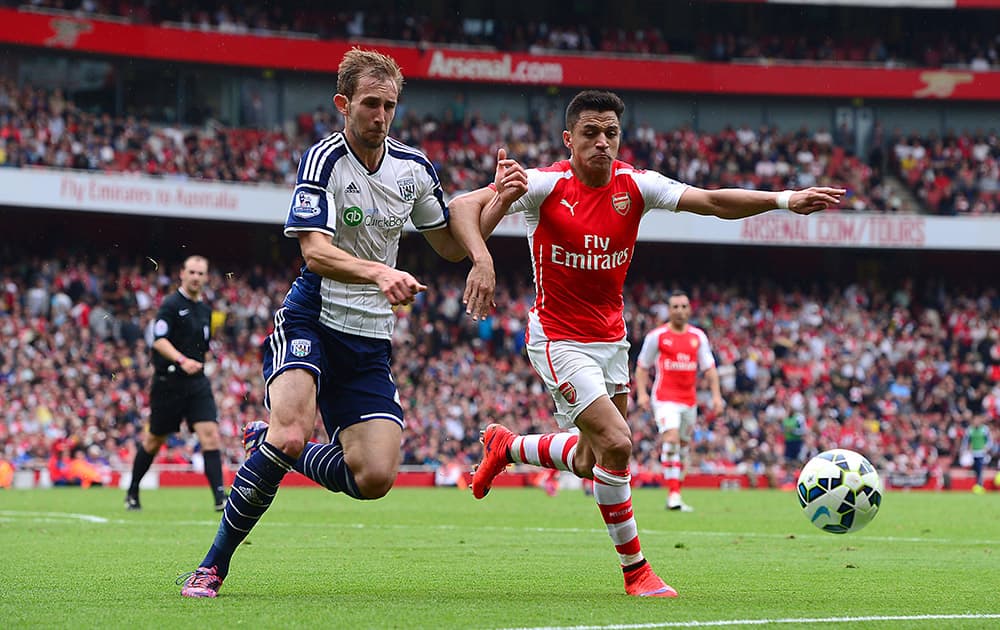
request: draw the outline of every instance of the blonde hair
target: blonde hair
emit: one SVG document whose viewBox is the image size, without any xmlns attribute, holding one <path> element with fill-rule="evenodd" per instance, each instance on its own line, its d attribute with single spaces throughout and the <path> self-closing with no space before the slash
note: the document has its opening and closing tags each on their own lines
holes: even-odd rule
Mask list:
<svg viewBox="0 0 1000 630">
<path fill-rule="evenodd" d="M 362 77 L 369 76 L 379 80 L 391 80 L 396 84 L 397 94 L 401 93 L 404 81 L 403 75 L 396 61 L 391 57 L 373 50 L 366 50 L 355 47 L 345 54 L 338 68 L 337 92 L 345 96 L 348 100 L 352 99 Z"/>
</svg>

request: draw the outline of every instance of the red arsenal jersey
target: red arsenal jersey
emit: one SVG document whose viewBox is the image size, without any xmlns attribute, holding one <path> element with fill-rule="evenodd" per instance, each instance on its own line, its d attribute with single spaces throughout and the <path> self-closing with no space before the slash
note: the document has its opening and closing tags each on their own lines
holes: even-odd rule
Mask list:
<svg viewBox="0 0 1000 630">
<path fill-rule="evenodd" d="M 670 329 L 669 325 L 662 325 L 647 333 L 637 360 L 638 366 L 648 369 L 655 367 L 656 373 L 653 389 L 653 399 L 662 402 L 674 402 L 687 405 L 696 405 L 696 388 L 698 371 L 716 367 L 707 336 L 702 329 L 688 324 L 684 332 L 678 333 Z"/>
<path fill-rule="evenodd" d="M 529 190 L 510 208 L 509 213 L 525 212 L 537 296 L 529 316 L 528 338 L 530 342 L 549 340 L 571 340 L 581 342 L 615 342 L 625 338 L 622 291 L 627 271 L 633 256 L 640 221 L 645 212 L 654 208 L 676 211 L 681 196 L 687 186 L 653 171 L 643 171 L 621 161 L 613 162 L 611 182 L 600 188 L 588 187 L 576 177 L 567 159 L 545 168 L 527 170 Z"/>
</svg>

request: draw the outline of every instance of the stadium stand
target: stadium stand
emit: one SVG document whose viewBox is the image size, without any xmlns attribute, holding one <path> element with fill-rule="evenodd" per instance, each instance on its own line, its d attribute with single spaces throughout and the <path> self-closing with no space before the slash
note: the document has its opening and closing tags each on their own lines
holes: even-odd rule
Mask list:
<svg viewBox="0 0 1000 630">
<path fill-rule="evenodd" d="M 931 212 L 944 215 L 974 215 L 995 214 L 1000 208 L 1000 140 L 996 132 L 987 133 L 981 132 L 974 135 L 948 135 L 944 137 L 933 135 L 926 137 L 898 135 L 892 143 L 892 168 Z"/>
<path fill-rule="evenodd" d="M 154 124 L 148 120 L 82 111 L 58 90 L 46 91 L 0 79 L 0 117 L 7 121 L 0 130 L 0 167 L 39 166 L 240 182 L 291 184 L 303 149 L 339 126 L 339 116 L 322 109 L 297 117 L 292 132 L 226 128 L 218 124 L 202 127 Z M 870 164 L 851 154 L 825 129 L 782 132 L 775 128 L 729 127 L 714 135 L 685 128 L 662 131 L 643 123 L 634 130 L 621 158 L 642 168 L 655 169 L 701 187 L 746 187 L 775 190 L 839 183 L 850 190 L 846 211 L 915 212 L 908 200 L 894 193 L 893 183 L 882 180 L 882 163 Z M 544 164 L 561 159 L 565 148 L 546 139 L 554 135 L 550 124 L 505 118 L 491 122 L 470 114 L 461 121 L 410 112 L 397 123 L 399 140 L 423 149 L 439 170 L 447 193 L 468 190 L 488 183 L 490 164 L 497 146 L 504 145 L 513 154 Z M 998 150 L 995 134 L 986 155 L 996 171 L 996 159 L 990 155 Z M 969 183 L 974 191 L 980 184 L 974 180 Z"/>
</svg>

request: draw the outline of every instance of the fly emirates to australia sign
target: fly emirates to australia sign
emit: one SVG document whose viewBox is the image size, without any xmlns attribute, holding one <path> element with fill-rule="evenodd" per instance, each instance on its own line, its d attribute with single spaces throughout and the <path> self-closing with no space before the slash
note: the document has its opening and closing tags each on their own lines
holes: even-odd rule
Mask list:
<svg viewBox="0 0 1000 630">
<path fill-rule="evenodd" d="M 249 222 L 282 223 L 290 200 L 290 190 L 283 187 L 249 185 L 175 178 L 159 178 L 137 175 L 102 174 L 90 172 L 36 168 L 26 169 L 0 169 L 0 205 L 12 207 L 41 208 Z"/>
<path fill-rule="evenodd" d="M 166 187 L 158 186 L 151 186 L 145 181 L 132 182 L 108 179 L 100 180 L 92 178 L 83 179 L 66 175 L 60 178 L 59 187 L 59 196 L 79 204 L 93 203 L 111 206 L 123 204 L 127 206 L 134 204 L 148 208 L 154 206 L 185 208 L 194 208 L 224 211 L 237 209 L 240 201 L 236 195 L 224 190 L 202 190 L 181 184 Z"/>
</svg>

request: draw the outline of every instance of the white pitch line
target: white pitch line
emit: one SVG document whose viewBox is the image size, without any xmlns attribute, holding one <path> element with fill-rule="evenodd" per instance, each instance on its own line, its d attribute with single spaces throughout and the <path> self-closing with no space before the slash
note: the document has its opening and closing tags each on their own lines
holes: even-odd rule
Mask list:
<svg viewBox="0 0 1000 630">
<path fill-rule="evenodd" d="M 792 533 L 784 534 L 724 532 L 651 530 L 640 529 L 638 533 L 678 535 L 755 538 L 789 538 L 818 539 L 829 540 L 831 536 L 844 540 L 851 540 L 881 542 L 945 543 L 947 544 L 1000 545 L 1000 540 L 931 538 L 921 537 L 867 536 L 846 538 L 842 535 L 812 534 L 804 534 Z"/>
<path fill-rule="evenodd" d="M 1000 545 L 1000 540 L 881 536 L 840 536 L 818 533 L 765 533 L 687 530 L 664 530 L 640 528 L 639 535 L 657 535 L 677 537 L 704 537 L 745 539 L 752 538 L 775 539 L 837 540 L 863 542 L 899 542 L 967 545 Z M 606 528 L 558 528 L 554 527 L 469 525 L 440 524 L 419 526 L 425 529 L 452 531 L 462 530 L 508 532 L 533 532 L 555 534 L 606 534 Z M 110 519 L 94 515 L 51 512 L 36 512 L 0 510 L 0 516 L 28 516 L 73 519 L 96 523 L 144 525 L 153 522 L 139 517 L 133 519 Z M 418 526 L 404 524 L 340 523 L 297 523 L 268 520 L 267 527 L 367 529 L 388 529 L 411 530 Z M 217 526 L 219 521 L 199 520 L 169 521 L 171 525 L 192 526 Z"/>
<path fill-rule="evenodd" d="M 29 516 L 40 517 L 48 519 L 58 519 L 79 520 L 87 522 L 104 524 L 109 522 L 109 519 L 95 515 L 71 513 L 53 512 L 34 512 L 6 510 L 0 510 L 0 515 L 9 516 Z"/>
<path fill-rule="evenodd" d="M 793 624 L 826 624 L 861 623 L 883 621 L 919 621 L 1000 619 L 1000 614 L 990 613 L 968 613 L 964 614 L 889 615 L 812 618 L 741 619 L 727 620 L 667 622 L 657 623 L 565 626 L 550 626 L 511 628 L 504 630 L 640 630 L 662 628 L 683 628 L 716 627 L 744 625 Z"/>
</svg>

